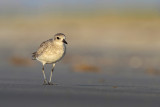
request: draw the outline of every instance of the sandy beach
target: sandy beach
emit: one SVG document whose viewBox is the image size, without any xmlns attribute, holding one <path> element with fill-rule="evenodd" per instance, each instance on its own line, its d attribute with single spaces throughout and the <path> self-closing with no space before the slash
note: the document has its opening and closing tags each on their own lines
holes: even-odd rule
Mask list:
<svg viewBox="0 0 160 107">
<path fill-rule="evenodd" d="M 0 94 L 1 94 L 0 98 L 1 102 L 0 106 L 22 106 L 26 107 L 28 106 L 32 107 L 37 106 L 41 107 L 46 106 L 57 106 L 66 107 L 64 106 L 71 107 L 83 107 L 81 106 L 87 107 L 91 107 L 89 106 L 96 107 L 104 107 L 108 106 L 117 107 L 124 107 L 122 106 L 129 107 L 136 107 L 134 106 L 141 107 L 149 107 L 153 106 L 158 107 L 160 103 L 159 102 L 160 95 L 157 93 L 159 93 L 158 89 L 153 89 L 149 87 L 135 87 L 119 86 L 115 89 L 110 86 L 104 85 L 106 86 L 88 86 L 90 85 L 84 86 L 79 85 L 69 86 L 48 86 L 24 84 L 1 84 L 1 89 Z"/>
<path fill-rule="evenodd" d="M 68 107 L 107 107 L 105 106 L 114 107 L 136 107 L 134 106 L 141 107 L 152 107 L 150 106 L 158 107 L 160 104 L 159 100 L 160 96 L 160 85 L 159 87 L 160 80 L 158 77 L 146 75 L 140 76 L 127 76 L 117 75 L 102 73 L 93 73 L 73 72 L 69 71 L 63 63 L 59 63 L 54 73 L 53 81 L 59 85 L 52 86 L 46 85 L 42 85 L 43 81 L 41 69 L 39 69 L 40 65 L 39 63 L 36 67 L 27 67 L 22 73 L 22 68 L 16 69 L 18 68 L 13 67 L 11 71 L 11 67 L 8 69 L 3 67 L 6 71 L 2 71 L 4 75 L 0 75 L 0 102 L 1 100 L 0 106 L 14 106 L 12 107 L 20 106 L 29 107 L 27 106 L 33 107 L 37 106 L 41 107 L 45 106 Z M 49 71 L 46 71 L 47 75 L 49 75 Z M 65 66 L 62 69 L 61 66 Z"/>
</svg>

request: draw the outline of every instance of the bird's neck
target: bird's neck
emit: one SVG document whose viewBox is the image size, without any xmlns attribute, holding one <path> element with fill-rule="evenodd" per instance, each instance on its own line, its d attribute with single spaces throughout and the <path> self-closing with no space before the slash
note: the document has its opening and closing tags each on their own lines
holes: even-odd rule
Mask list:
<svg viewBox="0 0 160 107">
<path fill-rule="evenodd" d="M 53 45 L 60 46 L 64 46 L 64 43 L 63 42 L 59 42 L 55 41 L 54 43 L 53 41 Z"/>
</svg>

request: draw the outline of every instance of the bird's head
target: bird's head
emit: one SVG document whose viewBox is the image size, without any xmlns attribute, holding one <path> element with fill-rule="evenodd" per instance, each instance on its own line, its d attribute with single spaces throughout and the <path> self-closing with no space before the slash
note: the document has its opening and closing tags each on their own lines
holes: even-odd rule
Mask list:
<svg viewBox="0 0 160 107">
<path fill-rule="evenodd" d="M 66 39 L 65 35 L 62 33 L 58 33 L 54 35 L 54 41 L 58 42 L 61 43 L 59 42 L 63 43 L 68 44 L 65 39 Z"/>
</svg>

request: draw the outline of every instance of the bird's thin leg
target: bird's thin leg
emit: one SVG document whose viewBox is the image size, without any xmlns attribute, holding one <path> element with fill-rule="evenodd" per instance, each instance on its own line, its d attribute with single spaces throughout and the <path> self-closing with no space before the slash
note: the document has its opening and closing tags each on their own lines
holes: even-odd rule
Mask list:
<svg viewBox="0 0 160 107">
<path fill-rule="evenodd" d="M 43 85 L 47 85 L 47 81 L 44 70 L 44 65 L 46 64 L 43 64 L 42 71 L 44 77 L 44 81 Z"/>
<path fill-rule="evenodd" d="M 55 64 L 54 62 L 51 72 L 50 77 L 50 79 L 48 83 L 49 85 L 53 85 L 53 83 L 51 83 L 52 75 L 54 70 Z"/>
</svg>

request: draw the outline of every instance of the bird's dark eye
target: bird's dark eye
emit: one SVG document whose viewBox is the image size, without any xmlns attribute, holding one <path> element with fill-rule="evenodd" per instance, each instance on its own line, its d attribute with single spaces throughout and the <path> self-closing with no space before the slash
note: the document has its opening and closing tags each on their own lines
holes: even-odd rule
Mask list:
<svg viewBox="0 0 160 107">
<path fill-rule="evenodd" d="M 61 38 L 57 37 L 58 40 Z"/>
</svg>

